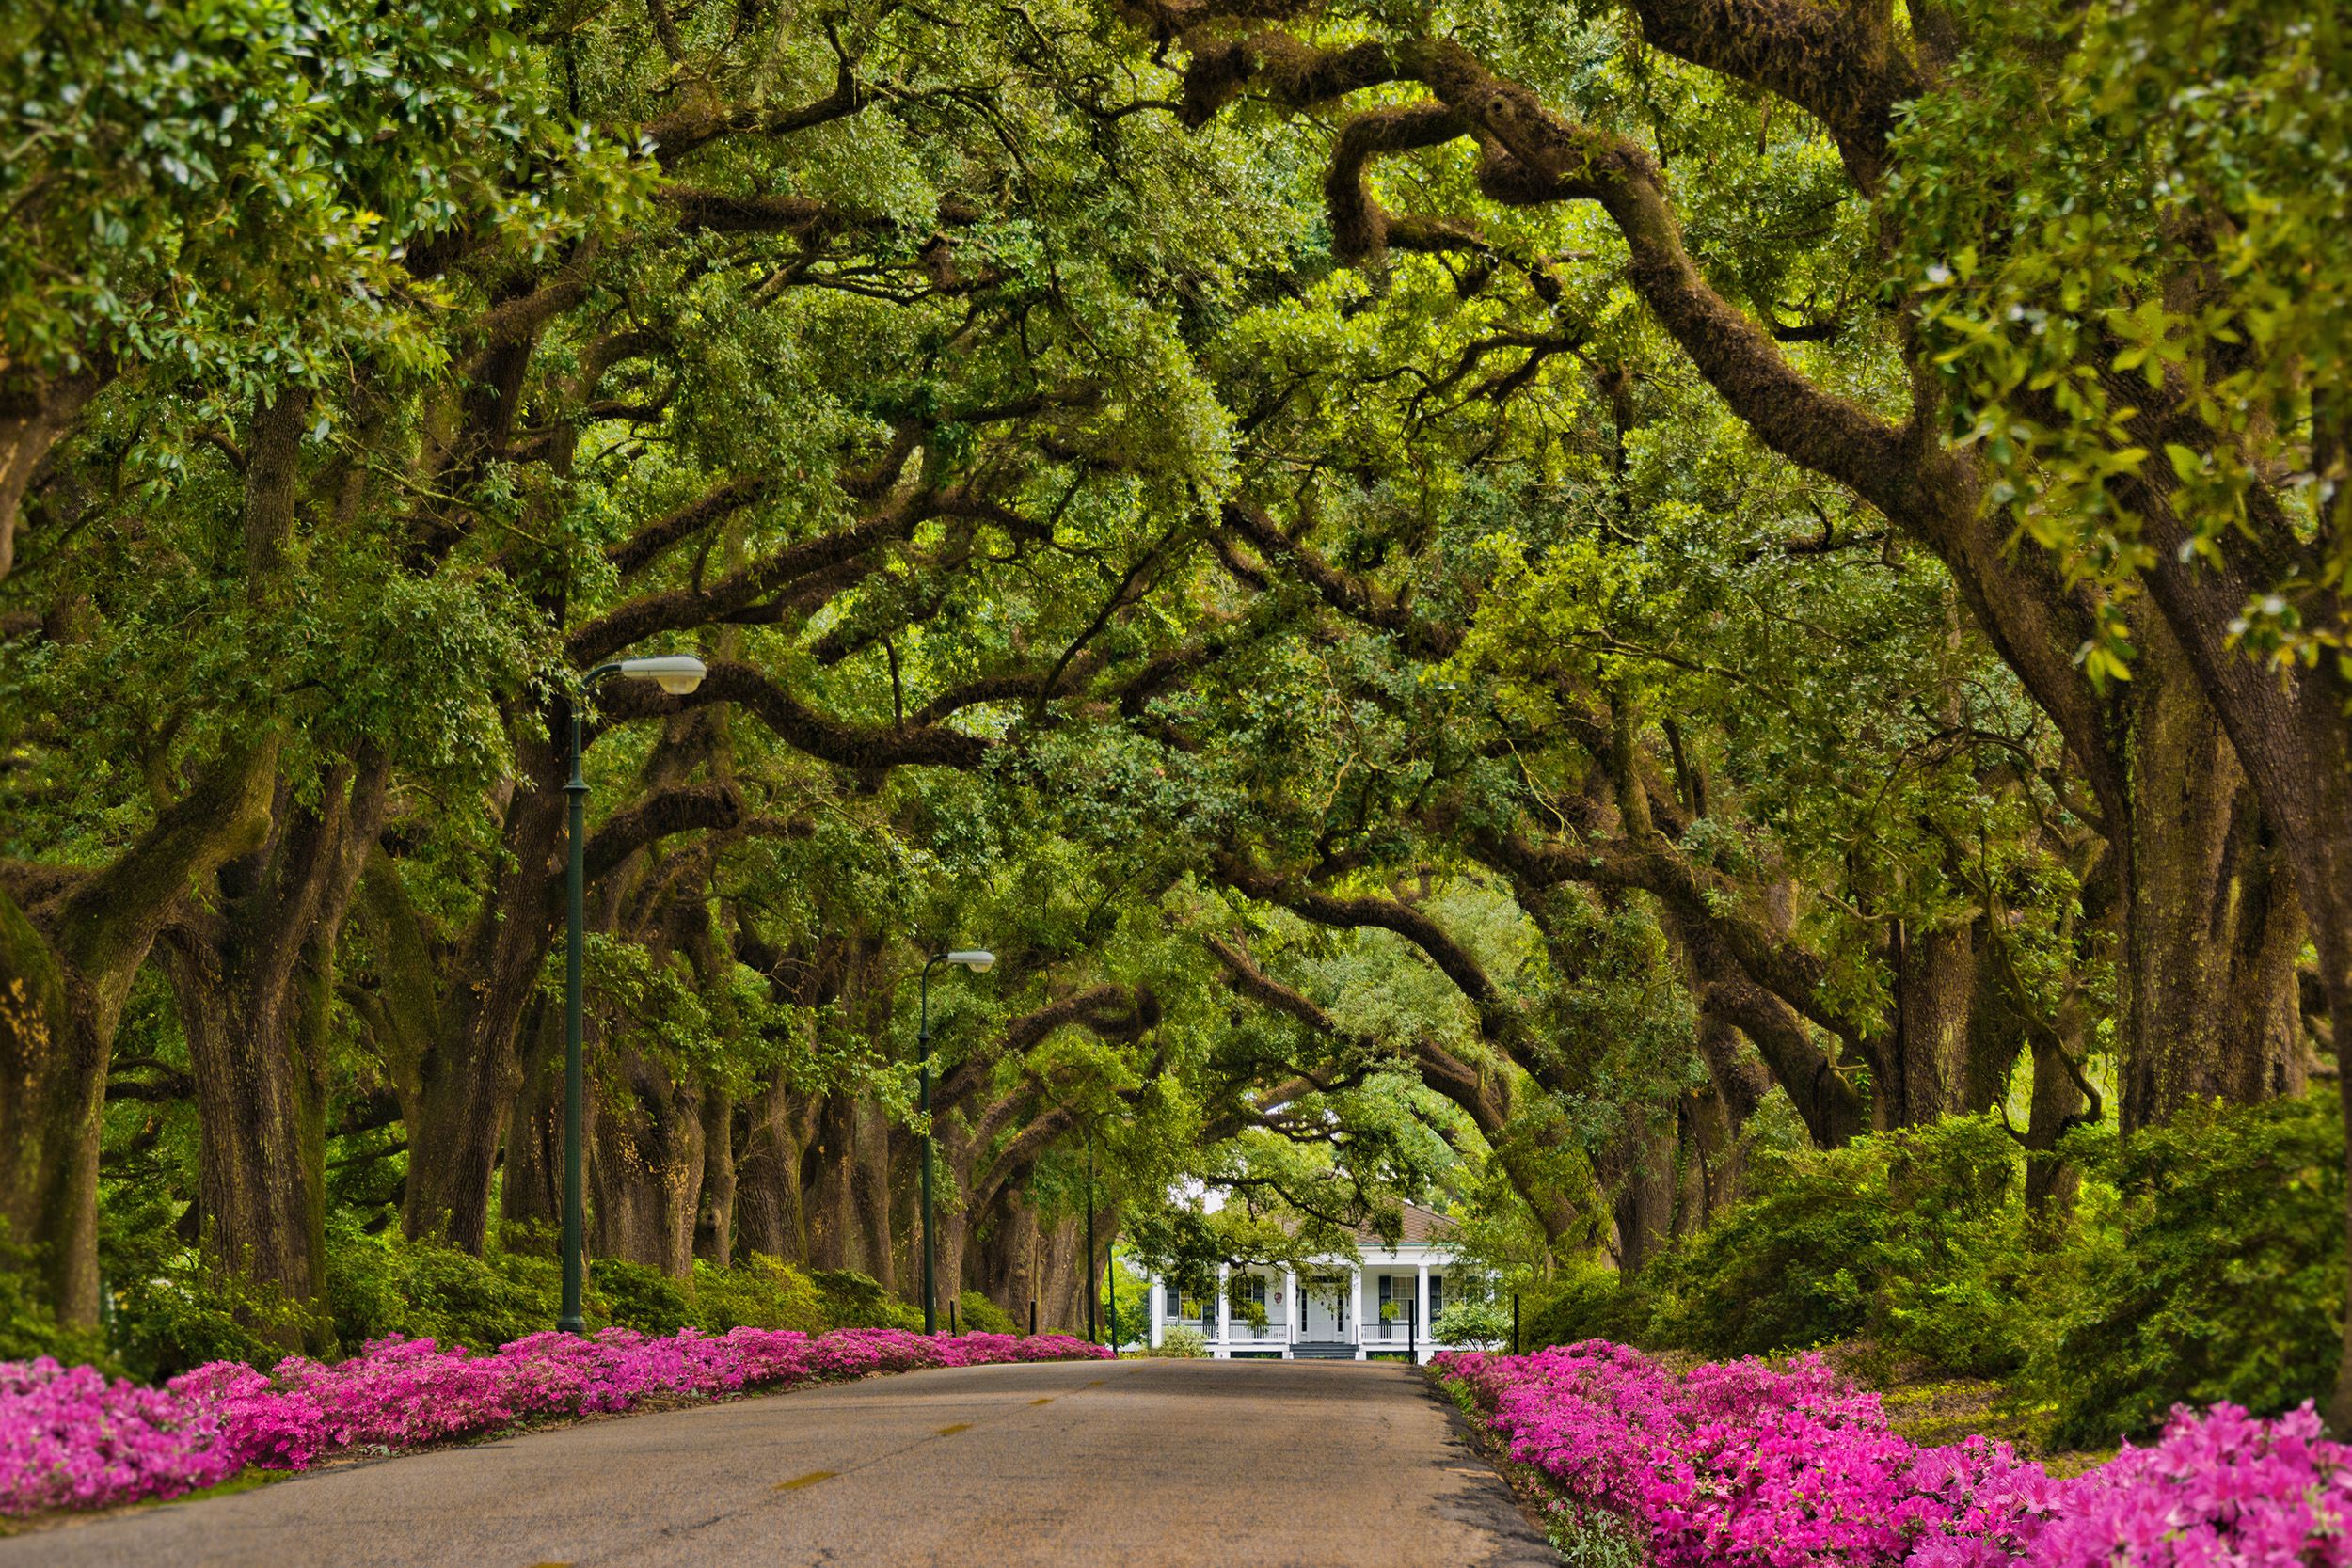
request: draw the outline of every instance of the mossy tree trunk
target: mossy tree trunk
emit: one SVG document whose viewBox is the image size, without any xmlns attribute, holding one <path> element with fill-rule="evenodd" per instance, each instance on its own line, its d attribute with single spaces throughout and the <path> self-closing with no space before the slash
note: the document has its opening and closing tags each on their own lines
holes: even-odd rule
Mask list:
<svg viewBox="0 0 2352 1568">
<path fill-rule="evenodd" d="M 2189 673 L 2178 645 L 2158 624 L 2142 657 L 2151 675 L 2138 698 L 2131 744 L 2133 789 L 2128 834 L 2122 980 L 2121 1118 L 2124 1131 L 2164 1120 L 2190 1100 L 2216 1097 L 2244 1103 L 2301 1090 L 2308 1078 L 2295 968 L 2307 933 L 2301 904 L 2275 835 L 2265 820 L 2234 750 Z"/>
<path fill-rule="evenodd" d="M 380 818 L 390 768 L 382 754 L 370 750 L 358 763 L 337 767 L 318 784 L 318 802 L 305 805 L 292 780 L 276 785 L 272 827 L 262 846 L 218 867 L 204 896 L 183 899 L 161 932 L 161 946 L 189 1049 L 199 1132 L 198 1196 L 210 1261 L 216 1271 L 237 1275 L 310 1312 L 311 1327 L 289 1323 L 279 1330 L 289 1348 L 321 1348 L 330 990 L 338 941 Z"/>
</svg>

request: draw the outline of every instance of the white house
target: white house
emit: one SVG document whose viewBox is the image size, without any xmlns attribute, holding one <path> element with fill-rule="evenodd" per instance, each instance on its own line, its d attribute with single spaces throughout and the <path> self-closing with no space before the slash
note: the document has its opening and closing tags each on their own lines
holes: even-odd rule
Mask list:
<svg viewBox="0 0 2352 1568">
<path fill-rule="evenodd" d="M 1424 1361 L 1442 1345 L 1432 1344 L 1429 1326 L 1446 1308 L 1448 1276 L 1454 1267 L 1450 1243 L 1452 1222 L 1431 1211 L 1407 1204 L 1397 1245 L 1391 1249 L 1369 1228 L 1358 1231 L 1359 1259 L 1303 1272 L 1258 1265 L 1220 1265 L 1215 1299 L 1194 1303 L 1199 1315 L 1187 1315 L 1177 1286 L 1155 1275 L 1151 1283 L 1150 1344 L 1159 1347 L 1170 1326 L 1194 1327 L 1203 1336 L 1213 1357 L 1356 1359 L 1391 1355 Z M 1261 1326 L 1250 1310 L 1234 1308 L 1236 1298 L 1251 1302 L 1265 1313 Z"/>
</svg>

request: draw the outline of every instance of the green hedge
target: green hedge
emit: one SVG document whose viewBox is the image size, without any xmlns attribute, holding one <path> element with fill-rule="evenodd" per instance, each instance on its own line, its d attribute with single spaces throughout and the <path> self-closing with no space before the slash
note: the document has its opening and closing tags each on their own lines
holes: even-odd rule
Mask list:
<svg viewBox="0 0 2352 1568">
<path fill-rule="evenodd" d="M 354 1352 L 368 1341 L 396 1335 L 485 1350 L 553 1327 L 560 1310 L 561 1266 L 537 1237 L 518 1236 L 479 1257 L 431 1240 L 411 1242 L 390 1228 L 376 1234 L 341 1225 L 329 1227 L 322 1318 L 236 1281 L 217 1279 L 160 1213 L 109 1243 L 105 1255 L 111 1317 L 103 1333 L 61 1332 L 40 1303 L 25 1260 L 0 1257 L 0 1361 L 49 1354 L 156 1381 L 214 1359 L 271 1367 L 294 1344 L 325 1356 Z M 842 1326 L 920 1327 L 919 1313 L 864 1275 L 845 1271 L 812 1273 L 755 1254 L 729 1269 L 697 1261 L 691 1281 L 612 1259 L 591 1259 L 582 1307 L 590 1329 L 617 1324 L 662 1335 L 691 1327 L 717 1334 L 744 1325 L 817 1332 Z"/>
</svg>

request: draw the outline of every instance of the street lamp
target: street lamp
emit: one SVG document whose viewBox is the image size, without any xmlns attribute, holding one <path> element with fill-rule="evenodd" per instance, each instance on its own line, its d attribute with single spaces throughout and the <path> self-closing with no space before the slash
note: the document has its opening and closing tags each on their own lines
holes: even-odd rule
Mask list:
<svg viewBox="0 0 2352 1568">
<path fill-rule="evenodd" d="M 558 1331 L 576 1334 L 583 1331 L 584 1237 L 583 1150 L 584 1096 L 583 1036 L 584 865 L 584 815 L 588 787 L 582 774 L 582 707 L 593 687 L 609 675 L 656 682 L 669 695 L 685 695 L 697 689 L 707 671 L 700 658 L 681 655 L 637 657 L 600 664 L 579 678 L 570 698 L 569 777 L 565 788 L 568 806 L 565 1101 L 564 1188 L 561 1243 L 562 1294 Z"/>
<path fill-rule="evenodd" d="M 922 970 L 918 1055 L 919 1107 L 924 1117 L 921 1173 L 922 1271 L 924 1331 L 928 1336 L 936 1332 L 935 1259 L 933 1230 L 933 1142 L 930 1120 L 930 1072 L 929 1056 L 928 988 L 931 969 L 943 961 L 978 974 L 987 972 L 995 962 L 993 954 L 984 950 L 959 950 L 932 956 Z"/>
</svg>

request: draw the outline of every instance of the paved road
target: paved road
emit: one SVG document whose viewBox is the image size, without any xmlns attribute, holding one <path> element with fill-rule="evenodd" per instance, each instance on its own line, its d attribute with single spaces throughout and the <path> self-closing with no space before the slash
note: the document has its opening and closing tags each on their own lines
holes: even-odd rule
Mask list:
<svg viewBox="0 0 2352 1568">
<path fill-rule="evenodd" d="M 932 1370 L 721 1405 L 615 1419 L 299 1477 L 257 1490 L 0 1541 L 0 1568 L 148 1564 L 192 1568 L 385 1568 L 449 1564 L 492 1568 L 867 1565 L 992 1568 L 1082 1563 L 1090 1568 L 1556 1568 L 1558 1560 L 1515 1510 L 1501 1480 L 1460 1442 L 1451 1416 L 1410 1370 L 1394 1364 L 1140 1361 Z"/>
</svg>

